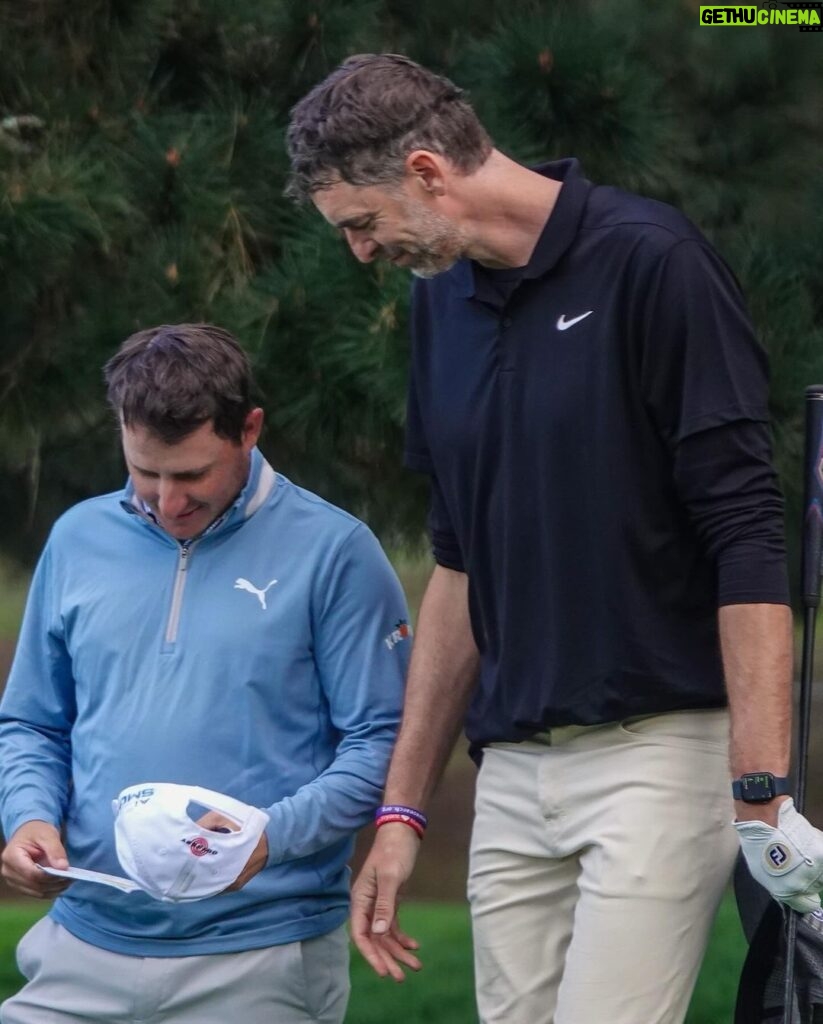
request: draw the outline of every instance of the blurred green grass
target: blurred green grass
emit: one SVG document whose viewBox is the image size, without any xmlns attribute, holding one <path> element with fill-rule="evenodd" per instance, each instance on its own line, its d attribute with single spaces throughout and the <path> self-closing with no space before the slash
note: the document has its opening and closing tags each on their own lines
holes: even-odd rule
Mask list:
<svg viewBox="0 0 823 1024">
<path fill-rule="evenodd" d="M 405 1024 L 476 1024 L 473 996 L 471 942 L 467 908 L 460 903 L 407 903 L 402 910 L 403 928 L 420 940 L 424 969 L 419 975 L 410 975 L 402 985 L 377 977 L 354 949 L 352 955 L 352 993 L 346 1024 L 384 1024 L 388 1021 L 401 1021 Z M 745 944 L 733 899 L 730 894 L 721 906 L 686 1024 L 727 1024 L 732 1018 L 738 977 L 745 953 Z M 47 904 L 24 902 L 0 905 L 0 1000 L 15 992 L 22 981 L 14 964 L 14 947 L 25 930 L 47 910 Z"/>
<path fill-rule="evenodd" d="M 22 615 L 31 575 L 25 570 L 4 559 L 0 559 L 0 641 L 13 642 L 16 638 Z"/>
<path fill-rule="evenodd" d="M 387 552 L 390 559 L 404 589 L 411 616 L 412 622 L 416 622 L 419 606 L 430 576 L 434 566 L 433 558 L 428 550 L 420 551 L 413 551 L 402 549 Z"/>
</svg>

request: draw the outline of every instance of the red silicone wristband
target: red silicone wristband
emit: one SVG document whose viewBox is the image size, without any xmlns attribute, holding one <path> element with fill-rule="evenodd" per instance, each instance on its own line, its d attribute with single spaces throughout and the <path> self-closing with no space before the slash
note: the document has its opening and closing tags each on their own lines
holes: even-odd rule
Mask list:
<svg viewBox="0 0 823 1024">
<path fill-rule="evenodd" d="M 410 827 L 417 833 L 420 839 L 423 838 L 425 830 L 418 822 L 408 816 L 400 814 L 386 814 L 379 817 L 375 820 L 375 828 L 379 828 L 383 825 L 391 823 L 401 823 Z"/>
</svg>

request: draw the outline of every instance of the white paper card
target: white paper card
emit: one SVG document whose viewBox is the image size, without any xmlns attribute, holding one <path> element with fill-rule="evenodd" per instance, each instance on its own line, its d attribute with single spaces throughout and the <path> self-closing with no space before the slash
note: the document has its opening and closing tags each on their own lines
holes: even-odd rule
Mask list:
<svg viewBox="0 0 823 1024">
<path fill-rule="evenodd" d="M 82 868 L 73 867 L 63 870 L 42 865 L 38 865 L 42 871 L 53 876 L 62 877 L 108 885 L 127 893 L 141 889 L 136 883 L 126 878 Z"/>
</svg>

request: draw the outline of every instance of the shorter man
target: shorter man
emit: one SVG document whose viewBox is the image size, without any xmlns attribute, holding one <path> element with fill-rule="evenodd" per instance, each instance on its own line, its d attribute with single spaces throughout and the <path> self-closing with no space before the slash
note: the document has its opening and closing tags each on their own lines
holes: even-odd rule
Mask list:
<svg viewBox="0 0 823 1024">
<path fill-rule="evenodd" d="M 7 842 L 2 874 L 21 894 L 57 899 L 51 910 L 19 943 L 18 962 L 29 983 L 0 1009 L 2 1024 L 97 1021 L 198 1021 L 232 1018 L 247 1024 L 341 1023 L 348 997 L 348 867 L 353 834 L 377 805 L 397 724 L 409 644 L 385 641 L 408 616 L 400 586 L 375 538 L 364 525 L 276 473 L 257 449 L 264 413 L 251 402 L 249 362 L 234 337 L 210 325 L 156 327 L 130 337 L 105 368 L 109 399 L 118 416 L 129 480 L 124 491 L 80 503 L 57 522 L 35 573 L 12 672 L 0 709 L 0 808 Z M 241 874 L 225 893 L 178 904 L 49 876 L 37 866 L 88 868 L 121 875 L 114 847 L 112 800 L 125 788 L 149 781 L 206 787 L 265 810 L 270 821 Z M 200 820 L 206 830 L 223 825 L 213 814 Z"/>
</svg>

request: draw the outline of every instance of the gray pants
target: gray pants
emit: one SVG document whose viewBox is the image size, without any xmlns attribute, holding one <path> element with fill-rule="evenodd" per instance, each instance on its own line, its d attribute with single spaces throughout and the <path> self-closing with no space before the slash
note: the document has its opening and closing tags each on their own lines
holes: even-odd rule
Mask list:
<svg viewBox="0 0 823 1024">
<path fill-rule="evenodd" d="M 28 983 L 0 1007 L 0 1024 L 167 1024 L 339 1024 L 344 1020 L 349 993 L 348 942 L 345 926 L 319 938 L 237 953 L 179 957 L 141 957 L 116 954 L 81 941 L 46 916 L 22 937 L 17 950 L 18 966 Z"/>
</svg>

